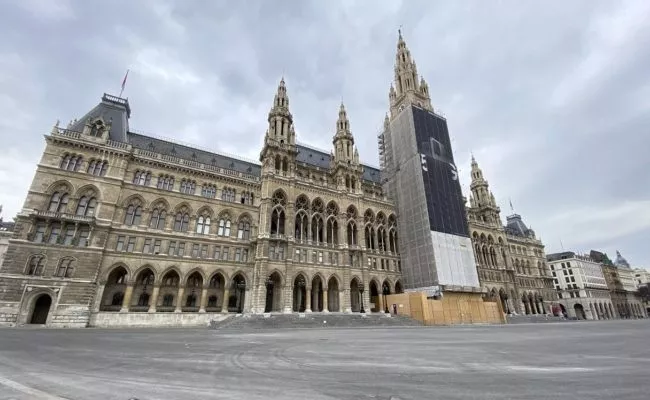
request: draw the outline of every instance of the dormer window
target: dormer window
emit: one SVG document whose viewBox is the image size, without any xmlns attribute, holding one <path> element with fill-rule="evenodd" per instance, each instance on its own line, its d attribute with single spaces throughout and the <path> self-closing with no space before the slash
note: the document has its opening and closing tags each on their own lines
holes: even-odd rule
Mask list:
<svg viewBox="0 0 650 400">
<path fill-rule="evenodd" d="M 104 124 L 100 121 L 96 121 L 96 122 L 92 124 L 90 131 L 90 136 L 97 137 L 101 137 L 103 133 Z"/>
</svg>

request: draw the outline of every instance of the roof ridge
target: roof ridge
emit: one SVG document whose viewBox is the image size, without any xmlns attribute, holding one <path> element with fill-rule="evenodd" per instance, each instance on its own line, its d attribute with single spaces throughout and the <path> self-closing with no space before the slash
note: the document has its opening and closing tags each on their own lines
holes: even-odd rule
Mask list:
<svg viewBox="0 0 650 400">
<path fill-rule="evenodd" d="M 224 157 L 227 157 L 236 160 L 253 164 L 257 166 L 261 166 L 261 163 L 257 161 L 229 153 L 220 151 L 216 151 L 203 146 L 197 145 L 187 142 L 180 141 L 180 140 L 167 137 L 160 135 L 153 134 L 139 130 L 130 129 L 128 133 L 135 134 L 146 137 L 152 138 L 158 140 L 164 141 L 174 145 L 184 146 L 186 148 L 199 150 Z"/>
</svg>

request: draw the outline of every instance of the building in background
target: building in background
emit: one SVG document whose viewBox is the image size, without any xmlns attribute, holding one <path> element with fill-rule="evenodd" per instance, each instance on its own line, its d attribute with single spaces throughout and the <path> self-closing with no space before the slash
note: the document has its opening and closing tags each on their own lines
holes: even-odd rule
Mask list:
<svg viewBox="0 0 650 400">
<path fill-rule="evenodd" d="M 637 286 L 643 285 L 647 285 L 650 281 L 650 271 L 644 268 L 634 268 L 634 276 L 636 283 Z"/>
<path fill-rule="evenodd" d="M 552 275 L 562 311 L 567 316 L 573 318 L 595 320 L 616 318 L 617 314 L 612 303 L 606 280 L 600 263 L 585 255 L 580 255 L 570 252 L 547 254 L 547 261 Z"/>
<path fill-rule="evenodd" d="M 515 214 L 507 217 L 508 224 L 504 227 L 501 220 L 499 208 L 480 167 L 472 156 L 470 195 L 470 204 L 467 210 L 470 232 L 480 280 L 482 286 L 489 296 L 499 298 L 502 303 L 504 311 L 508 313 L 531 314 L 546 314 L 552 312 L 551 305 L 556 302 L 557 297 L 546 261 L 543 242 L 535 237 L 534 231 L 526 226 L 519 215 Z"/>
<path fill-rule="evenodd" d="M 621 254 L 617 249 L 614 264 L 617 270 L 616 272 L 624 297 L 624 301 L 620 303 L 620 308 L 619 313 L 622 317 L 629 318 L 641 318 L 648 317 L 641 296 L 639 295 L 637 282 L 635 278 L 635 271 L 631 268 L 629 263 Z"/>
<path fill-rule="evenodd" d="M 0 269 L 1 271 L 3 261 L 7 250 L 9 245 L 9 239 L 13 236 L 14 222 L 4 222 L 1 215 L 2 211 L 2 205 L 0 205 Z"/>
<path fill-rule="evenodd" d="M 433 110 L 427 83 L 417 74 L 417 67 L 400 33 L 395 64 L 395 79 L 389 90 L 390 116 L 386 116 L 383 130 L 379 137 L 383 187 L 388 198 L 393 201 L 401 224 L 409 227 L 400 232 L 399 240 L 402 260 L 404 285 L 407 290 L 427 292 L 430 297 L 439 297 L 443 292 L 448 296 L 467 294 L 481 297 L 481 290 L 471 241 L 469 235 L 466 211 L 453 155 L 446 118 Z"/>
</svg>

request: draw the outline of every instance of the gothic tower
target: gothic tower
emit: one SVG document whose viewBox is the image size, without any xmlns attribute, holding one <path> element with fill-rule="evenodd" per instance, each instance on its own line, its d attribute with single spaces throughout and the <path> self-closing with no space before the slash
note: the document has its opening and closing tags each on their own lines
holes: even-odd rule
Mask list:
<svg viewBox="0 0 650 400">
<path fill-rule="evenodd" d="M 473 155 L 472 158 L 471 167 L 470 202 L 471 212 L 475 215 L 475 220 L 501 228 L 502 224 L 500 218 L 500 209 L 496 204 L 494 196 L 490 190 L 488 182 L 484 179 L 483 174 Z"/>
<path fill-rule="evenodd" d="M 422 76 L 418 82 L 417 67 L 415 61 L 411 56 L 410 52 L 403 38 L 400 29 L 397 47 L 396 59 L 394 69 L 394 87 L 391 83 L 389 94 L 391 119 L 396 116 L 400 108 L 410 105 L 416 105 L 429 111 L 433 111 L 429 94 L 428 85 Z"/>
<path fill-rule="evenodd" d="M 292 114 L 289 110 L 289 100 L 286 89 L 284 78 L 282 78 L 278 87 L 271 110 L 269 111 L 268 120 L 269 125 L 265 135 L 264 145 L 260 155 L 260 160 L 263 165 L 263 174 L 273 173 L 285 176 L 290 176 L 295 169 L 295 158 L 297 153 L 295 139 L 295 133 Z"/>
<path fill-rule="evenodd" d="M 357 148 L 354 145 L 354 138 L 351 132 L 348 117 L 343 103 L 341 103 L 338 118 L 336 125 L 336 132 L 333 138 L 333 142 L 334 150 L 330 157 L 330 172 L 339 190 L 346 190 L 354 193 L 360 190 L 360 181 L 363 170 L 359 162 L 359 156 Z"/>
</svg>

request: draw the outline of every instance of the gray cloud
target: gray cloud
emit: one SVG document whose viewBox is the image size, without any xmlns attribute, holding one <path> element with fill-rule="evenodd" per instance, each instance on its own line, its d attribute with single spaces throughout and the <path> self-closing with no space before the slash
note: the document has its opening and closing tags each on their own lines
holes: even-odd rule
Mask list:
<svg viewBox="0 0 650 400">
<path fill-rule="evenodd" d="M 566 248 L 578 250 L 602 249 L 612 254 L 618 247 L 633 264 L 650 266 L 650 258 L 639 238 L 650 236 L 650 190 L 646 182 L 650 89 L 649 4 L 641 0 L 611 3 L 583 1 L 556 3 L 389 1 L 297 1 L 56 1 L 22 0 L 2 5 L 0 55 L 0 136 L 4 149 L 0 171 L 5 218 L 19 211 L 44 145 L 42 136 L 55 121 L 79 117 L 96 104 L 103 92 L 117 93 L 125 70 L 131 68 L 126 91 L 133 109 L 132 128 L 251 158 L 257 159 L 266 125 L 266 118 L 280 75 L 285 76 L 300 141 L 329 150 L 340 100 L 345 102 L 362 159 L 377 165 L 376 136 L 387 110 L 387 95 L 392 76 L 397 29 L 400 25 L 421 73 L 429 83 L 433 104 L 447 115 L 454 143 L 457 162 L 468 186 L 469 152 L 474 152 L 505 214 L 509 213 L 508 198 L 545 241 L 548 252 L 560 250 L 560 239 Z"/>
</svg>

